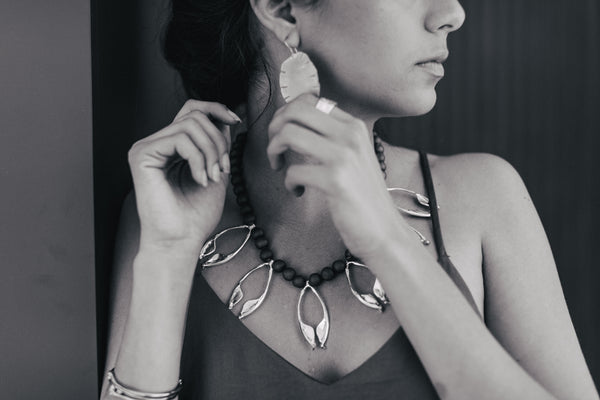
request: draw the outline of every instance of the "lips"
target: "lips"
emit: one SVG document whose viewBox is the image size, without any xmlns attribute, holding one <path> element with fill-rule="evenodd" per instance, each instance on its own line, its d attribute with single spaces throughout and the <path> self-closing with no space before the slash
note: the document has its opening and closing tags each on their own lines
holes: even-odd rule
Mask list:
<svg viewBox="0 0 600 400">
<path fill-rule="evenodd" d="M 428 61 L 430 62 L 418 63 L 417 65 L 433 75 L 439 77 L 443 77 L 444 75 L 444 68 L 442 64 L 438 62 L 432 61 Z"/>
<path fill-rule="evenodd" d="M 447 50 L 444 49 L 439 51 L 431 56 L 415 64 L 433 75 L 439 77 L 444 77 L 444 68 L 442 64 L 447 59 L 449 54 Z"/>
</svg>

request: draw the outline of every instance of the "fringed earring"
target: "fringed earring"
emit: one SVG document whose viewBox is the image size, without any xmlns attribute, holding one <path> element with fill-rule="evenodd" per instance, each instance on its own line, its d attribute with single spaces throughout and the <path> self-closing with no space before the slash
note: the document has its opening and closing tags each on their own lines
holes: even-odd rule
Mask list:
<svg viewBox="0 0 600 400">
<path fill-rule="evenodd" d="M 311 93 L 318 97 L 320 94 L 320 86 L 317 69 L 306 53 L 299 51 L 295 48 L 290 47 L 285 40 L 284 43 L 291 53 L 291 56 L 282 63 L 280 73 L 280 87 L 283 98 L 288 103 L 304 93 Z"/>
</svg>

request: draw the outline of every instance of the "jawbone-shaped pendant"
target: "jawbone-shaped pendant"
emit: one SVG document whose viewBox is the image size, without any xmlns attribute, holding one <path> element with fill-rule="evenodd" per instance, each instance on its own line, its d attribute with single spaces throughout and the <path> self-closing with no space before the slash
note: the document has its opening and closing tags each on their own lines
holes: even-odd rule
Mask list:
<svg viewBox="0 0 600 400">
<path fill-rule="evenodd" d="M 385 305 L 389 304 L 389 301 L 385 292 L 379 280 L 376 278 L 372 289 L 373 293 L 360 293 L 355 289 L 351 278 L 350 269 L 352 267 L 360 267 L 368 269 L 366 265 L 353 261 L 347 261 L 345 272 L 350 289 L 353 295 L 364 305 L 370 308 L 376 309 L 381 312 L 383 311 Z"/>
<path fill-rule="evenodd" d="M 220 265 L 226 263 L 232 259 L 238 254 L 248 241 L 251 236 L 252 232 L 256 225 L 251 225 L 243 225 L 226 229 L 216 235 L 205 243 L 201 250 L 199 258 L 202 263 L 202 269 L 204 269 Z M 217 248 L 217 242 L 220 237 L 229 232 L 236 230 L 244 230 L 248 230 L 248 231 L 242 243 L 230 254 L 224 254 L 216 252 Z"/>
<path fill-rule="evenodd" d="M 305 287 L 302 290 L 299 297 L 297 308 L 297 316 L 301 331 L 305 339 L 310 345 L 313 350 L 318 346 L 324 349 L 329 332 L 329 317 L 326 305 L 316 289 L 307 282 Z M 321 304 L 323 314 L 323 318 L 319 324 L 315 328 L 303 321 L 301 307 L 303 298 L 307 290 L 309 288 Z"/>
<path fill-rule="evenodd" d="M 231 310 L 243 299 L 244 295 L 241 285 L 251 274 L 263 268 L 268 268 L 268 276 L 264 291 L 258 298 L 246 301 L 243 306 L 238 318 L 242 319 L 252 314 L 260 307 L 267 295 L 270 285 L 273 273 L 272 265 L 273 261 L 261 264 L 246 273 L 240 280 L 234 289 L 229 300 L 229 309 Z"/>
</svg>

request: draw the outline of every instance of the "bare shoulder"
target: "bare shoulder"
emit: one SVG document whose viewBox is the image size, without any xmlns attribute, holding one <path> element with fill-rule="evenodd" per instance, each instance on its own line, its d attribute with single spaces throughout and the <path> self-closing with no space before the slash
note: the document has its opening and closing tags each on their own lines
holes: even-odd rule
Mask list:
<svg viewBox="0 0 600 400">
<path fill-rule="evenodd" d="M 498 223 L 509 223 L 504 218 L 519 212 L 530 213 L 534 211 L 530 196 L 521 177 L 515 168 L 507 161 L 499 156 L 487 153 L 463 153 L 449 156 L 430 155 L 429 159 L 437 191 L 439 186 L 439 191 L 457 207 L 467 208 L 472 215 L 478 217 L 482 234 L 499 228 Z"/>
<path fill-rule="evenodd" d="M 521 177 L 515 168 L 507 161 L 499 156 L 487 153 L 463 153 L 445 156 L 428 153 L 427 155 L 433 179 L 436 194 L 440 203 L 444 204 L 446 218 L 455 215 L 462 218 L 464 214 L 461 210 L 468 210 L 472 223 L 475 216 L 481 224 L 490 224 L 490 209 L 497 213 L 503 211 L 510 211 L 516 202 L 522 202 L 531 203 L 529 195 Z M 401 169 L 413 169 L 411 181 L 413 185 L 420 180 L 419 155 L 417 151 L 386 144 L 386 157 L 391 159 L 389 165 L 389 174 L 393 180 L 401 181 L 406 178 L 399 177 Z"/>
</svg>

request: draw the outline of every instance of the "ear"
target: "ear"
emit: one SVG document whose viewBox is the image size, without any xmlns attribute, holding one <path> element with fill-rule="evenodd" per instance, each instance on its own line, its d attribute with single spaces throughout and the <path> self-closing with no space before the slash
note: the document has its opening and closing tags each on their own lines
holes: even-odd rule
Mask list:
<svg viewBox="0 0 600 400">
<path fill-rule="evenodd" d="M 299 47 L 300 41 L 299 34 L 297 28 L 296 19 L 294 15 L 295 10 L 291 0 L 249 0 L 252 8 L 257 18 L 263 26 L 269 30 L 282 42 L 286 41 L 288 45 L 295 48 Z"/>
</svg>

